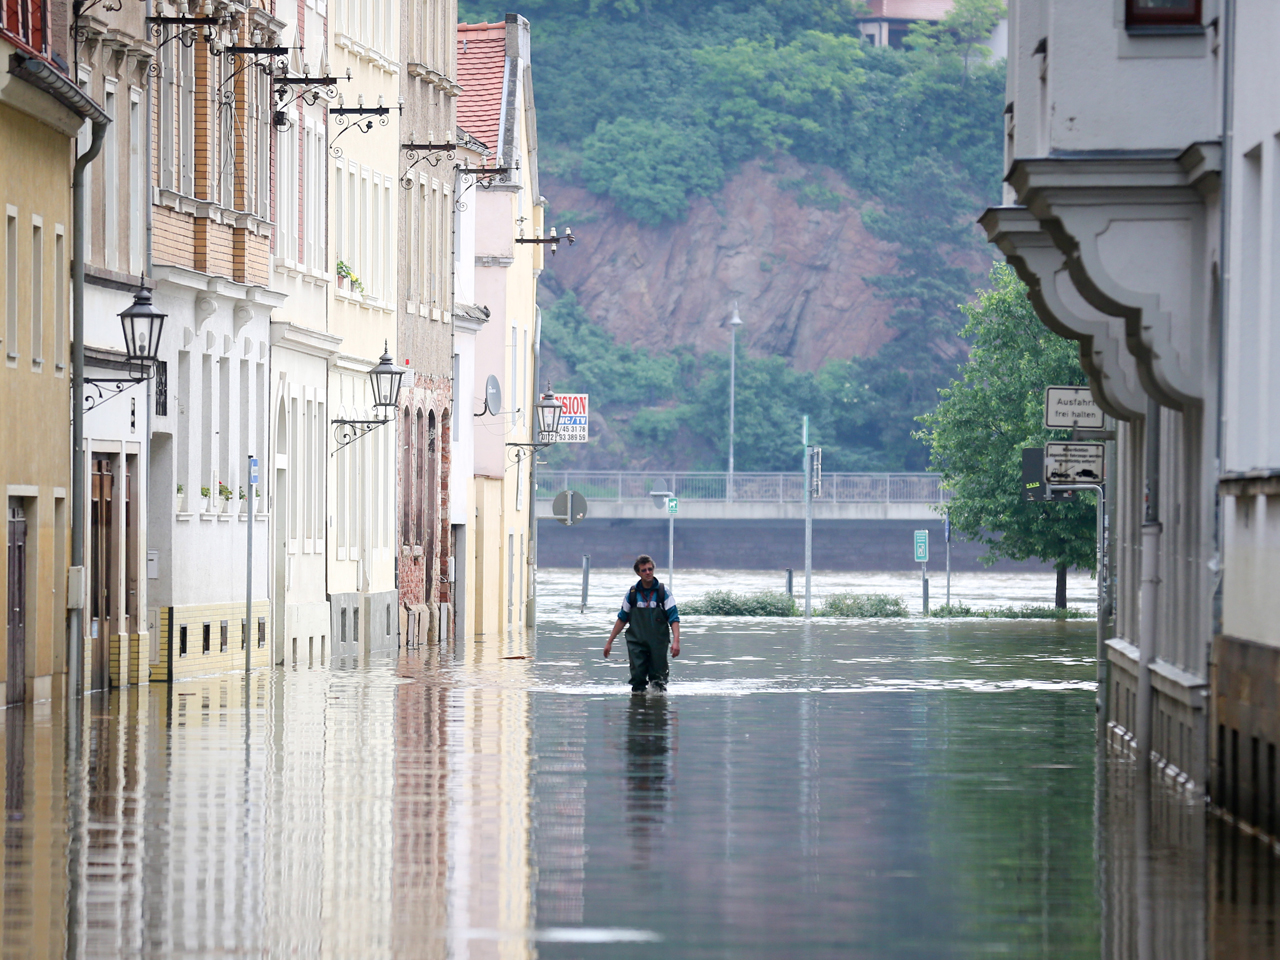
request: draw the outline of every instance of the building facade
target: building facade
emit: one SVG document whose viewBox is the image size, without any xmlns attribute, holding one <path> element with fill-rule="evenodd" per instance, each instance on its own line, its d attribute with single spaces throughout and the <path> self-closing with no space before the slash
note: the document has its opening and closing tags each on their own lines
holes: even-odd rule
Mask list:
<svg viewBox="0 0 1280 960">
<path fill-rule="evenodd" d="M 49 697 L 66 666 L 67 567 L 69 562 L 71 426 L 68 417 L 70 292 L 69 275 L 73 224 L 71 187 L 76 135 L 88 118 L 103 136 L 110 130 L 107 114 L 73 83 L 67 30 L 56 29 L 47 4 L 32 1 L 7 4 L 0 16 L 0 169 L 0 190 L 5 210 L 0 300 L 5 314 L 0 334 L 0 411 L 0 486 L 5 496 L 5 550 L 0 553 L 0 589 L 4 590 L 6 613 L 3 654 L 0 658 L 5 704 Z"/>
<path fill-rule="evenodd" d="M 1021 0 L 1010 5 L 1005 205 L 986 212 L 982 224 L 1029 287 L 1037 312 L 1046 325 L 1078 342 L 1095 398 L 1115 421 L 1114 469 L 1109 476 L 1111 605 L 1104 707 L 1112 741 L 1232 814 L 1274 835 L 1277 827 L 1276 745 L 1280 743 L 1280 641 L 1266 579 L 1280 533 L 1274 519 L 1277 400 L 1270 386 L 1274 327 L 1272 239 L 1280 219 L 1274 196 L 1275 142 L 1280 116 L 1261 93 L 1276 82 L 1267 44 L 1280 25 L 1272 5 L 1258 0 L 1194 0 L 1159 4 L 1138 0 Z"/>
<path fill-rule="evenodd" d="M 503 23 L 458 25 L 458 72 L 463 91 L 458 104 L 458 126 L 490 152 L 483 166 L 495 170 L 462 175 L 459 202 L 474 206 L 475 304 L 490 311 L 475 336 L 474 396 L 469 399 L 475 416 L 473 462 L 474 527 L 468 539 L 466 566 L 468 635 L 495 642 L 522 632 L 532 623 L 533 569 L 533 458 L 536 343 L 540 334 L 535 292 L 543 258 L 540 245 L 517 242 L 541 237 L 543 205 L 538 189 L 536 120 L 531 79 L 529 22 L 513 13 Z M 491 377 L 500 387 L 501 403 L 495 410 L 486 387 Z"/>
<path fill-rule="evenodd" d="M 450 475 L 453 423 L 453 277 L 456 102 L 461 90 L 456 80 L 456 0 L 431 0 L 401 6 L 402 96 L 404 102 L 401 189 L 399 193 L 398 297 L 397 356 L 405 365 L 399 408 L 400 445 L 398 475 L 398 587 L 406 639 L 434 640 L 452 635 L 452 561 L 454 546 L 450 515 Z"/>
</svg>

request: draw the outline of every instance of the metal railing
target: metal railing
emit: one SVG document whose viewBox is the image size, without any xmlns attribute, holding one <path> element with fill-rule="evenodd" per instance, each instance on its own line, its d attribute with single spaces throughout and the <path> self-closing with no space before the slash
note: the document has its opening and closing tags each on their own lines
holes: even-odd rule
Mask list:
<svg viewBox="0 0 1280 960">
<path fill-rule="evenodd" d="M 804 473 L 760 473 L 734 472 L 732 493 L 729 497 L 727 473 L 694 472 L 642 473 L 552 470 L 544 468 L 538 474 L 538 499 L 549 500 L 562 490 L 577 490 L 590 500 L 621 502 L 647 499 L 651 490 L 670 489 L 678 498 L 698 501 L 783 502 L 801 502 L 804 498 Z M 914 503 L 940 503 L 950 499 L 950 491 L 943 490 L 940 476 L 932 473 L 824 473 L 817 502 Z"/>
</svg>

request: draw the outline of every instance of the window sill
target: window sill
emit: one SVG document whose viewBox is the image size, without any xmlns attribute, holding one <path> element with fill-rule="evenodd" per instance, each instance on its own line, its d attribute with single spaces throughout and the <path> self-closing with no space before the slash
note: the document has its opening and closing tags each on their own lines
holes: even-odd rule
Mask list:
<svg viewBox="0 0 1280 960">
<path fill-rule="evenodd" d="M 360 60 L 392 76 L 398 76 L 401 72 L 398 63 L 392 61 L 369 45 L 367 45 L 344 33 L 335 33 L 333 38 L 336 45 L 348 51 Z"/>
<path fill-rule="evenodd" d="M 1125 26 L 1126 33 L 1132 37 L 1187 36 L 1204 36 L 1207 28 L 1199 24 L 1138 24 Z"/>
</svg>

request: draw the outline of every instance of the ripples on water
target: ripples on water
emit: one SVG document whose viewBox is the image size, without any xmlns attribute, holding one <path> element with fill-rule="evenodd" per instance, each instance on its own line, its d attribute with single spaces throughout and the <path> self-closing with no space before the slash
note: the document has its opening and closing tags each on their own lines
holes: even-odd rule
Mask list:
<svg viewBox="0 0 1280 960">
<path fill-rule="evenodd" d="M 157 957 L 936 958 L 972 956 L 1150 958 L 1275 956 L 1276 859 L 1184 799 L 1161 792 L 1139 804 L 1129 765 L 1118 762 L 1101 785 L 1095 777 L 1092 623 L 688 620 L 669 696 L 629 696 L 624 658 L 598 656 L 617 598 L 604 597 L 580 616 L 573 573 L 544 576 L 540 635 L 421 650 L 371 665 L 304 666 L 253 675 L 248 690 L 235 675 L 118 691 L 88 704 L 80 779 L 65 776 L 63 717 L 48 704 L 3 711 L 6 808 L 3 956 L 63 956 L 70 916 L 72 954 L 87 957 Z M 1024 602 L 1006 582 L 995 602 Z"/>
</svg>

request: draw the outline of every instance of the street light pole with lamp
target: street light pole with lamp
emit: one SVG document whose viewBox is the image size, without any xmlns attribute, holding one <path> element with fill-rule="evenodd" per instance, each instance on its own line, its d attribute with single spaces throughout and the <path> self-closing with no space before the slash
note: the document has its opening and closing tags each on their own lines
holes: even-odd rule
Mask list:
<svg viewBox="0 0 1280 960">
<path fill-rule="evenodd" d="M 404 369 L 395 365 L 389 353 L 388 344 L 384 340 L 384 352 L 377 365 L 368 372 L 374 396 L 375 419 L 365 420 L 334 419 L 330 421 L 334 428 L 335 449 L 331 455 L 375 429 L 395 419 L 394 412 L 398 407 L 398 401 Z"/>
<path fill-rule="evenodd" d="M 726 495 L 727 500 L 732 502 L 734 485 L 734 449 L 735 427 L 736 371 L 736 336 L 737 330 L 742 324 L 736 300 L 729 324 L 731 333 L 729 422 L 728 472 L 727 476 Z"/>
</svg>

